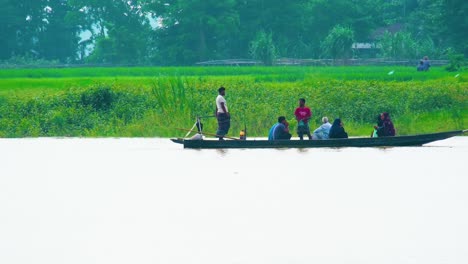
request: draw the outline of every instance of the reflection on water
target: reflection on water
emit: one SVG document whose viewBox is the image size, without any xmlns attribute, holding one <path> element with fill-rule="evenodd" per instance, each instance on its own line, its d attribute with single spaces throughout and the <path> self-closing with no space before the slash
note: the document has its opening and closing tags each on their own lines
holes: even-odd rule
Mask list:
<svg viewBox="0 0 468 264">
<path fill-rule="evenodd" d="M 216 149 L 216 151 L 219 155 L 224 157 L 225 156 L 228 154 L 228 149 Z M 199 150 L 202 151 L 204 150 Z"/>
<path fill-rule="evenodd" d="M 0 139 L 0 263 L 256 263 L 468 263 L 468 209 L 468 179 L 465 175 L 468 137 L 457 137 L 420 147 L 372 148 L 265 149 L 191 150 L 163 139 Z"/>
</svg>

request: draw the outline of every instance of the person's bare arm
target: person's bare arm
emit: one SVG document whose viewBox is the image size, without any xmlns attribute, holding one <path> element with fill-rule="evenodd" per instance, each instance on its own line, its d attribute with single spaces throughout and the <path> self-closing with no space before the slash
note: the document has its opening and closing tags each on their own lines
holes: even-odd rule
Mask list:
<svg viewBox="0 0 468 264">
<path fill-rule="evenodd" d="M 312 112 L 308 112 L 310 113 L 303 119 L 304 122 L 308 122 L 311 118 L 312 116 Z"/>
<path fill-rule="evenodd" d="M 226 110 L 225 103 L 223 102 L 221 102 L 221 107 L 225 114 L 226 112 L 227 116 L 230 116 L 229 112 Z"/>
</svg>

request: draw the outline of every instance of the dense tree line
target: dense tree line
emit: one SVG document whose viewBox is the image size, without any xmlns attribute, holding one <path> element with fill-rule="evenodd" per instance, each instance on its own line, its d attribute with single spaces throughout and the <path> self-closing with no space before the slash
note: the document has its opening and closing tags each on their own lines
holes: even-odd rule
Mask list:
<svg viewBox="0 0 468 264">
<path fill-rule="evenodd" d="M 417 58 L 426 54 L 434 58 L 441 58 L 450 53 L 461 53 L 468 57 L 468 2 L 464 0 L 293 0 L 289 1 L 275 0 L 21 0 L 0 0 L 0 60 L 9 60 L 20 57 L 33 59 L 52 60 L 68 63 L 151 64 L 158 65 L 189 65 L 199 61 L 238 58 L 253 58 L 261 60 L 268 64 L 278 57 L 307 58 L 348 58 L 352 56 L 375 56 L 395 58 Z M 372 43 L 376 49 L 376 54 L 360 54 L 352 51 L 351 44 L 356 43 Z M 82 36 L 86 31 L 90 38 L 85 40 Z"/>
</svg>

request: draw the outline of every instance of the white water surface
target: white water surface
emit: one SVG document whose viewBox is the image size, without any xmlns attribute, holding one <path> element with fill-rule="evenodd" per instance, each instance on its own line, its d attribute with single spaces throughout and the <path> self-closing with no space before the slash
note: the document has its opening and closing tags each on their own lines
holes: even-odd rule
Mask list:
<svg viewBox="0 0 468 264">
<path fill-rule="evenodd" d="M 392 264 L 397 263 L 468 263 L 468 176 L 467 169 L 468 137 L 457 137 L 418 147 L 370 148 L 190 150 L 163 138 L 114 138 L 96 139 L 68 138 L 0 139 L 0 264 L 58 264 L 123 263 L 200 264 L 319 263 L 323 264 L 364 263 Z"/>
</svg>

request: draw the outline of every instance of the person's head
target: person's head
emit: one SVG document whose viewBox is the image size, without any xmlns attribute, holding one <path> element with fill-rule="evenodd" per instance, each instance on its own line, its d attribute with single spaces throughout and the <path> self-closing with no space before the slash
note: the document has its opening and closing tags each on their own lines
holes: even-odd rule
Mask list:
<svg viewBox="0 0 468 264">
<path fill-rule="evenodd" d="M 341 119 L 340 118 L 336 118 L 333 123 L 333 126 L 342 126 L 343 124 Z"/>
<path fill-rule="evenodd" d="M 428 56 L 424 56 L 423 60 L 424 58 L 424 60 L 428 60 Z"/>
<path fill-rule="evenodd" d="M 380 113 L 379 118 L 380 120 L 384 120 L 385 116 L 384 117 L 384 113 Z"/>
<path fill-rule="evenodd" d="M 299 101 L 299 106 L 301 107 L 305 106 L 305 99 L 304 98 L 300 98 Z"/>
<path fill-rule="evenodd" d="M 278 117 L 278 123 L 284 123 L 286 120 L 285 116 L 282 116 Z"/>
<path fill-rule="evenodd" d="M 382 120 L 390 120 L 390 116 L 388 112 L 384 112 L 383 114 L 382 112 Z"/>
<path fill-rule="evenodd" d="M 225 95 L 225 89 L 222 85 L 218 90 L 218 93 L 223 96 Z"/>
<path fill-rule="evenodd" d="M 322 119 L 322 123 L 324 123 L 324 124 L 329 122 L 328 117 L 323 117 Z"/>
</svg>

